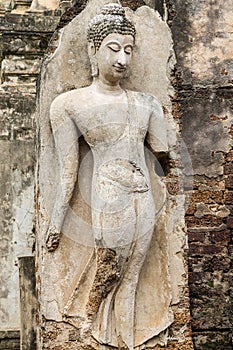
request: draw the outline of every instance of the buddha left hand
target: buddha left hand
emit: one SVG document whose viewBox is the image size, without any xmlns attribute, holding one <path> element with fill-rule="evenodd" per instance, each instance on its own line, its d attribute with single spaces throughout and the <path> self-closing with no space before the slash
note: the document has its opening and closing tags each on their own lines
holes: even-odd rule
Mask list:
<svg viewBox="0 0 233 350">
<path fill-rule="evenodd" d="M 60 235 L 61 235 L 60 231 L 54 225 L 50 225 L 50 226 L 47 232 L 46 239 L 46 246 L 49 252 L 51 252 L 55 251 L 58 247 L 60 239 Z"/>
</svg>

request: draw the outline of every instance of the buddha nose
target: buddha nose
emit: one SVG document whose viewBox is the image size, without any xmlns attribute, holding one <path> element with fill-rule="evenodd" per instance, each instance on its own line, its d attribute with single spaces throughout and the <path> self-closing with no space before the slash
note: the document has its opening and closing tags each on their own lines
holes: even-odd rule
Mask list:
<svg viewBox="0 0 233 350">
<path fill-rule="evenodd" d="M 118 59 L 118 63 L 123 66 L 126 66 L 126 61 L 127 63 L 126 56 L 126 55 L 123 49 L 119 51 Z"/>
</svg>

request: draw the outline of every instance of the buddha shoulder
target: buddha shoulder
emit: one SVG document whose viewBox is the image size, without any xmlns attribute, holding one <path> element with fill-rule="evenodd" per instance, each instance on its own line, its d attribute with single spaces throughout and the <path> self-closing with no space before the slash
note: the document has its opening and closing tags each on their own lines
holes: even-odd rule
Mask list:
<svg viewBox="0 0 233 350">
<path fill-rule="evenodd" d="M 136 104 L 143 106 L 148 109 L 152 111 L 154 111 L 156 110 L 160 112 L 162 109 L 161 103 L 159 101 L 154 95 L 147 93 L 142 92 L 130 91 L 130 96 L 131 94 L 132 98 Z"/>
<path fill-rule="evenodd" d="M 53 101 L 51 105 L 50 112 L 51 113 L 72 113 L 75 111 L 74 110 L 86 108 L 90 100 L 90 92 L 88 88 L 87 86 L 87 88 L 83 88 L 71 90 L 63 93 L 57 96 Z"/>
</svg>

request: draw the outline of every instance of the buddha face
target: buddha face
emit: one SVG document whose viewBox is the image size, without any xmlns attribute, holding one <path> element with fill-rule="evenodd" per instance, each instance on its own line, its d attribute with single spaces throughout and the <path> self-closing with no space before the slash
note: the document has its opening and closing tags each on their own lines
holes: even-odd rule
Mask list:
<svg viewBox="0 0 233 350">
<path fill-rule="evenodd" d="M 96 53 L 97 62 L 99 71 L 99 79 L 104 83 L 110 85 L 114 85 L 118 84 L 120 80 L 124 75 L 130 63 L 134 44 L 134 40 L 133 36 L 129 35 L 124 35 L 116 33 L 112 33 L 103 39 L 103 40 L 99 49 Z"/>
</svg>

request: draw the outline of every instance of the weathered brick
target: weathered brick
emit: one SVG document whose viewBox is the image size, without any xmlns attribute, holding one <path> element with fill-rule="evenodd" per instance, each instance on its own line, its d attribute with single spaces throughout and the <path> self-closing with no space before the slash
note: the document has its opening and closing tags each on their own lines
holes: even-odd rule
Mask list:
<svg viewBox="0 0 233 350">
<path fill-rule="evenodd" d="M 233 346 L 232 339 L 230 333 L 226 331 L 225 332 L 221 332 L 216 330 L 215 332 L 208 331 L 206 332 L 198 332 L 194 331 L 193 333 L 193 337 L 195 346 L 195 349 L 202 350 L 208 350 L 212 349 L 221 350 L 232 350 Z"/>
<path fill-rule="evenodd" d="M 224 247 L 219 246 L 212 244 L 201 245 L 197 244 L 190 244 L 189 249 L 190 247 L 190 254 L 193 255 L 201 255 L 210 254 L 208 255 L 215 254 L 223 253 L 225 252 Z"/>
<path fill-rule="evenodd" d="M 198 227 L 196 228 L 203 227 L 218 227 L 223 223 L 223 219 L 222 218 L 218 218 L 211 215 L 206 215 L 206 216 L 202 218 L 198 218 L 190 216 L 187 216 L 186 219 L 186 223 L 188 228 L 189 228 Z"/>
<path fill-rule="evenodd" d="M 214 301 L 212 307 L 208 307 L 208 306 L 205 302 L 202 309 L 198 309 L 194 311 L 193 310 L 193 315 L 200 315 L 200 317 L 196 318 L 197 317 L 193 316 L 193 325 L 194 329 L 198 329 L 203 330 L 213 329 L 213 327 L 216 327 L 216 329 L 225 329 L 230 327 L 228 319 L 228 314 L 227 309 L 223 310 L 224 309 L 220 307 L 219 303 L 219 299 L 223 297 L 224 296 L 218 296 Z M 219 350 L 219 347 L 214 349 Z M 218 305 L 218 307 L 215 306 Z"/>
<path fill-rule="evenodd" d="M 202 283 L 206 281 L 210 278 L 210 274 L 207 272 L 192 272 L 190 273 L 189 274 L 189 283 L 191 284 L 196 283 L 194 284 Z"/>
<path fill-rule="evenodd" d="M 196 211 L 197 204 L 193 202 L 191 204 L 190 202 L 186 210 L 186 215 L 193 215 Z"/>
<path fill-rule="evenodd" d="M 192 304 L 193 314 L 192 312 L 193 320 L 193 325 L 195 329 L 207 330 L 212 328 L 216 325 L 218 329 L 225 329 L 230 327 L 229 316 L 229 309 L 225 300 L 226 296 L 224 293 L 213 287 L 208 287 L 202 290 L 202 294 L 198 294 L 196 298 L 193 300 Z M 200 285 L 196 286 L 196 291 L 200 290 L 202 289 Z M 213 283 L 210 279 L 209 284 Z"/>
<path fill-rule="evenodd" d="M 226 179 L 225 182 L 226 188 L 230 188 L 229 189 L 233 188 L 233 175 L 229 175 Z"/>
<path fill-rule="evenodd" d="M 205 233 L 201 232 L 188 232 L 188 238 L 189 242 L 202 242 L 202 244 L 205 240 Z"/>
<path fill-rule="evenodd" d="M 226 191 L 225 198 L 225 203 L 228 204 L 233 204 L 233 191 L 228 191 L 227 193 Z"/>
<path fill-rule="evenodd" d="M 229 230 L 221 230 L 223 231 L 210 232 L 209 237 L 210 242 L 215 243 L 220 243 L 226 245 L 228 245 L 231 239 L 231 231 Z"/>
<path fill-rule="evenodd" d="M 227 175 L 233 174 L 233 163 L 228 163 L 230 164 L 225 164 L 224 167 L 224 174 Z"/>
<path fill-rule="evenodd" d="M 231 260 L 229 257 L 223 256 L 215 256 L 211 257 L 205 257 L 205 259 L 203 259 L 203 262 L 202 267 L 203 271 L 213 272 L 216 271 L 222 271 L 227 272 L 230 270 L 231 266 Z"/>
<path fill-rule="evenodd" d="M 233 160 L 233 151 L 230 151 L 226 156 L 226 161 L 228 162 L 232 162 Z"/>
<path fill-rule="evenodd" d="M 191 201 L 195 202 L 212 203 L 222 203 L 223 201 L 223 192 L 221 191 L 208 191 L 202 190 L 204 191 L 199 190 L 195 190 L 193 193 L 193 195 Z"/>
<path fill-rule="evenodd" d="M 227 227 L 229 228 L 233 228 L 233 218 L 231 215 L 229 218 L 228 216 L 227 223 Z"/>
<path fill-rule="evenodd" d="M 208 283 L 199 285 L 193 284 L 190 285 L 190 293 L 193 298 L 193 300 L 191 302 L 194 307 L 195 305 L 195 309 L 199 306 L 203 307 L 203 301 L 206 303 L 209 299 L 209 303 L 214 299 L 216 299 L 222 296 L 222 292 L 219 290 L 215 288 L 213 288 L 213 280 L 210 279 L 209 281 L 209 285 Z"/>
<path fill-rule="evenodd" d="M 233 245 L 229 245 L 228 250 L 229 256 L 233 256 Z"/>
<path fill-rule="evenodd" d="M 233 204 L 231 205 L 227 205 L 227 207 L 230 211 L 230 215 L 232 215 L 233 217 Z"/>
<path fill-rule="evenodd" d="M 222 179 L 217 178 L 209 178 L 205 176 L 201 176 L 195 175 L 194 178 L 194 188 L 200 190 L 205 190 L 216 191 L 224 189 Z"/>
<path fill-rule="evenodd" d="M 223 253 L 223 254 L 227 251 L 221 246 L 217 246 L 213 244 L 208 244 L 210 245 L 203 245 L 203 253 L 206 254 L 214 254 Z"/>
</svg>

